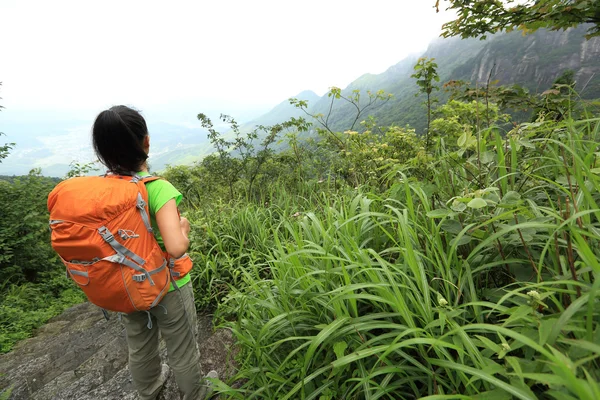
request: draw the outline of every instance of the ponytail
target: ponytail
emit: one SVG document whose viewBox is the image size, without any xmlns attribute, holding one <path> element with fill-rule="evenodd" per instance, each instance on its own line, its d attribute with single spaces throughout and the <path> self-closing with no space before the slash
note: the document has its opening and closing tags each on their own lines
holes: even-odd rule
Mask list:
<svg viewBox="0 0 600 400">
<path fill-rule="evenodd" d="M 123 105 L 112 107 L 100 113 L 95 120 L 92 132 L 93 146 L 96 154 L 101 162 L 107 167 L 110 172 L 123 175 L 131 175 L 139 171 L 146 161 L 148 156 L 144 148 L 144 140 L 148 133 L 146 122 L 139 112 Z"/>
</svg>

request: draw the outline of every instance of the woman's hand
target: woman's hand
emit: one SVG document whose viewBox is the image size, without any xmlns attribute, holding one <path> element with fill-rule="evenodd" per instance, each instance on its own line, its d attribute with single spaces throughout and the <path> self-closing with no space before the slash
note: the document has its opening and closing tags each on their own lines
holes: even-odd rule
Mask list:
<svg viewBox="0 0 600 400">
<path fill-rule="evenodd" d="M 187 238 L 189 234 L 191 227 L 189 221 L 184 217 L 180 217 L 180 224 L 181 230 L 184 236 Z"/>
</svg>

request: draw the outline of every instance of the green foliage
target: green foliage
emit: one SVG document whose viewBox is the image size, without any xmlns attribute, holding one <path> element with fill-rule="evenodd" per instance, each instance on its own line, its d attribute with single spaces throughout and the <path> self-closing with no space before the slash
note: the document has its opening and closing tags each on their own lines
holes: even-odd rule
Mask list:
<svg viewBox="0 0 600 400">
<path fill-rule="evenodd" d="M 0 353 L 9 352 L 17 342 L 31 336 L 36 328 L 47 322 L 51 318 L 61 313 L 70 306 L 85 301 L 85 297 L 82 291 L 69 281 L 65 276 L 61 267 L 55 264 L 55 270 L 41 274 L 40 282 L 36 283 L 29 282 L 20 284 L 4 284 L 0 298 Z"/>
<path fill-rule="evenodd" d="M 331 87 L 327 95 L 330 99 L 327 114 L 321 113 L 315 114 L 308 111 L 308 102 L 304 100 L 300 100 L 293 98 L 289 99 L 290 104 L 301 110 L 309 117 L 321 126 L 317 131 L 319 135 L 327 140 L 341 150 L 345 150 L 345 142 L 341 136 L 333 130 L 332 123 L 333 112 L 336 101 L 340 100 L 350 107 L 351 113 L 350 117 L 348 118 L 349 124 L 344 130 L 354 130 L 361 117 L 366 118 L 366 112 L 381 106 L 391 99 L 393 95 L 380 90 L 376 92 L 366 91 L 366 96 L 362 94 L 360 90 L 356 89 L 347 95 L 343 94 L 341 89 L 337 87 Z M 300 119 L 291 121 L 297 124 L 305 124 L 304 120 Z"/>
<path fill-rule="evenodd" d="M 29 175 L 15 179 L 13 183 L 0 180 L 0 204 L 4 205 L 0 210 L 0 272 L 3 277 L 1 284 L 5 285 L 9 283 L 38 282 L 40 273 L 51 270 L 57 267 L 58 261 L 49 243 L 48 214 L 46 207 L 47 196 L 54 185 L 52 181 L 39 175 L 40 170 L 33 170 Z"/>
<path fill-rule="evenodd" d="M 0 391 L 0 400 L 8 400 L 10 397 L 12 393 L 13 387 L 11 386 L 2 391 L 1 393 Z"/>
<path fill-rule="evenodd" d="M 531 0 L 521 1 L 509 0 L 505 1 L 487 0 L 474 1 L 456 0 L 443 0 L 450 3 L 448 8 L 456 11 L 458 18 L 443 25 L 443 35 L 445 37 L 460 35 L 462 38 L 483 36 L 505 30 L 509 32 L 515 29 L 519 29 L 526 33 L 535 31 L 541 28 L 547 28 L 553 30 L 563 30 L 587 23 L 592 24 L 588 30 L 587 38 L 600 35 L 600 3 L 594 0 Z M 439 11 L 441 1 L 437 0 L 434 7 Z"/>
<path fill-rule="evenodd" d="M 251 131 L 243 133 L 237 123 L 232 117 L 225 115 L 220 116 L 221 121 L 230 125 L 233 135 L 233 139 L 227 139 L 226 135 L 216 130 L 211 120 L 203 113 L 197 115 L 203 127 L 209 131 L 208 135 L 210 142 L 217 151 L 217 155 L 205 159 L 202 164 L 212 176 L 216 177 L 221 183 L 227 185 L 231 200 L 236 199 L 236 192 L 233 187 L 244 178 L 247 184 L 244 191 L 246 197 L 252 196 L 255 182 L 257 178 L 263 170 L 264 166 L 273 156 L 272 146 L 276 141 L 281 132 L 292 127 L 303 132 L 307 127 L 295 120 L 271 126 L 260 125 Z M 255 141 L 262 138 L 259 149 L 255 149 Z"/>
<path fill-rule="evenodd" d="M 497 105 L 493 103 L 485 103 L 476 101 L 466 102 L 462 102 L 455 100 L 450 100 L 449 102 L 439 107 L 435 113 L 438 118 L 434 119 L 431 123 L 431 134 L 432 138 L 443 138 L 445 145 L 445 149 L 453 151 L 458 150 L 461 152 L 471 149 L 476 149 L 477 139 L 473 136 L 473 132 L 479 132 L 481 128 L 486 123 L 488 127 L 496 123 L 500 120 L 505 121 L 509 119 L 509 115 L 500 115 L 499 110 Z"/>
<path fill-rule="evenodd" d="M 10 351 L 17 341 L 31 336 L 34 330 L 52 317 L 59 314 L 68 307 L 85 300 L 83 294 L 64 275 L 64 268 L 51 248 L 46 203 L 47 195 L 56 184 L 56 180 L 40 176 L 40 170 L 33 170 L 29 175 L 0 181 L 0 203 L 4 205 L 0 210 L 0 287 L 0 353 Z"/>
<path fill-rule="evenodd" d="M 232 398 L 424 398 L 439 398 L 457 393 L 478 398 L 566 398 L 595 399 L 599 393 L 600 366 L 598 288 L 600 245 L 597 233 L 600 211 L 595 156 L 600 120 L 524 125 L 504 138 L 492 130 L 479 138 L 480 155 L 438 151 L 433 181 L 435 189 L 402 173 L 382 195 L 326 192 L 304 204 L 311 208 L 292 213 L 294 200 L 282 199 L 270 209 L 239 206 L 244 219 L 232 219 L 224 232 L 212 234 L 215 250 L 236 238 L 219 256 L 243 253 L 243 258 L 229 263 L 227 269 L 238 274 L 219 310 L 233 331 L 242 347 L 240 372 L 234 379 L 246 382 L 238 390 L 221 383 L 218 391 Z M 264 215 L 282 209 L 270 223 Z"/>
<path fill-rule="evenodd" d="M 9 155 L 10 150 L 15 146 L 15 143 L 5 143 L 4 145 L 0 146 L 0 162 Z M 0 112 L 4 107 L 0 105 Z M 0 132 L 0 136 L 4 135 L 4 133 Z M 0 82 L 0 87 L 2 84 L 2 82 Z"/>
<path fill-rule="evenodd" d="M 428 95 L 429 124 L 425 141 L 411 127 L 385 126 L 367 114 L 387 105 L 391 97 L 382 92 L 345 92 L 333 87 L 329 93 L 329 113 L 310 113 L 306 100 L 289 100 L 313 121 L 301 118 L 243 133 L 231 116 L 220 117 L 233 129 L 228 133 L 218 132 L 205 114 L 199 116 L 217 153 L 192 166 L 169 167 L 163 175 L 185 194 L 184 213 L 192 223 L 190 255 L 195 259 L 193 282 L 198 307 L 216 306 L 222 325 L 230 328 L 240 343 L 239 370 L 230 382 L 218 382 L 217 391 L 224 397 L 243 399 L 445 399 L 596 399 L 600 397 L 600 234 L 600 163 L 597 156 L 600 137 L 600 119 L 577 97 L 568 73 L 541 96 L 531 96 L 523 88 L 498 86 L 490 78 L 482 87 L 454 81 L 446 87 L 454 91 L 454 98 L 433 111 L 431 95 L 436 88 L 437 66 L 431 59 L 421 59 L 414 75 L 422 93 Z M 78 298 L 49 272 L 41 270 L 34 285 L 21 278 L 6 285 L 0 308 L 0 324 L 13 330 L 0 331 L 0 345 L 9 347 L 60 307 L 31 314 L 34 303 L 67 304 Z M 353 111 L 344 130 L 335 128 L 333 107 L 338 101 Z M 533 122 L 515 124 L 503 112 L 508 108 L 534 110 Z M 21 199 L 29 195 L 18 179 L 14 184 Z M 273 150 L 279 140 L 289 146 L 278 154 Z M 314 121 L 317 138 L 306 137 Z M 6 243 L 19 244 L 13 235 Z M 66 300 L 52 303 L 62 293 Z M 19 308 L 27 317 L 18 320 Z"/>
<path fill-rule="evenodd" d="M 15 144 L 16 143 L 5 143 L 4 145 L 0 146 L 0 163 L 1 163 L 3 159 L 7 157 L 12 149 L 14 148 Z M 4 135 L 4 133 L 0 132 L 0 136 Z"/>
<path fill-rule="evenodd" d="M 96 162 L 82 163 L 77 161 L 73 161 L 69 164 L 70 168 L 65 177 L 67 179 L 74 177 L 84 176 L 99 170 L 96 166 Z"/>
<path fill-rule="evenodd" d="M 220 382 L 217 391 L 228 398 L 318 398 L 322 399 L 401 398 L 571 398 L 594 399 L 599 395 L 600 363 L 600 319 L 598 289 L 600 245 L 600 219 L 597 144 L 600 139 L 600 118 L 587 118 L 568 82 L 562 83 L 568 90 L 552 94 L 564 109 L 562 119 L 540 109 L 532 123 L 510 125 L 499 104 L 518 103 L 521 92 L 513 88 L 498 88 L 490 81 L 485 88 L 460 89 L 463 101 L 455 99 L 437 108 L 432 124 L 430 155 L 413 129 L 381 126 L 371 117 L 361 121 L 359 130 L 327 131 L 328 116 L 315 115 L 324 132 L 315 143 L 301 139 L 296 132 L 286 135 L 290 148 L 265 162 L 273 168 L 270 182 L 260 185 L 264 195 L 258 200 L 250 198 L 228 201 L 227 187 L 201 165 L 167 171 L 193 192 L 195 184 L 213 185 L 209 195 L 197 191 L 186 210 L 193 226 L 191 254 L 197 262 L 194 284 L 198 306 L 215 304 L 224 325 L 232 329 L 240 344 L 238 388 Z M 549 94 L 523 99 L 535 104 Z"/>
</svg>

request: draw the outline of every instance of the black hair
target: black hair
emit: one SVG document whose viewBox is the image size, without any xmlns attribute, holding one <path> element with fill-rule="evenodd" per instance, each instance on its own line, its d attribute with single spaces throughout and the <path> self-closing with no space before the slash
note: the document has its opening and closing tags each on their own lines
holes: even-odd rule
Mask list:
<svg viewBox="0 0 600 400">
<path fill-rule="evenodd" d="M 148 133 L 146 122 L 138 111 L 126 106 L 118 105 L 101 112 L 95 120 L 92 131 L 92 136 L 94 151 L 101 162 L 107 167 L 110 172 L 123 175 L 130 175 L 139 171 L 149 157 L 144 149 L 144 140 Z"/>
</svg>

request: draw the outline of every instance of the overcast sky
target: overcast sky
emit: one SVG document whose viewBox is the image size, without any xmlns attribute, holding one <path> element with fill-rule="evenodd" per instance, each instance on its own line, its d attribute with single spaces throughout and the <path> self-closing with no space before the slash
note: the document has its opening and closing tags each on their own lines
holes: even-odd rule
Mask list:
<svg viewBox="0 0 600 400">
<path fill-rule="evenodd" d="M 32 112 L 31 118 L 41 118 L 39 112 L 58 113 L 97 112 L 115 103 L 131 104 L 143 109 L 172 109 L 185 104 L 254 109 L 268 108 L 303 90 L 313 90 L 321 95 L 331 86 L 343 87 L 364 73 L 380 73 L 409 54 L 423 51 L 429 42 L 438 36 L 442 23 L 452 18 L 446 13 L 435 14 L 434 0 L 304 0 L 300 1 L 270 0 L 153 1 L 149 0 L 96 0 L 57 1 L 0 0 L 0 98 L 6 109 L 0 117 L 10 118 L 10 112 Z"/>
</svg>

